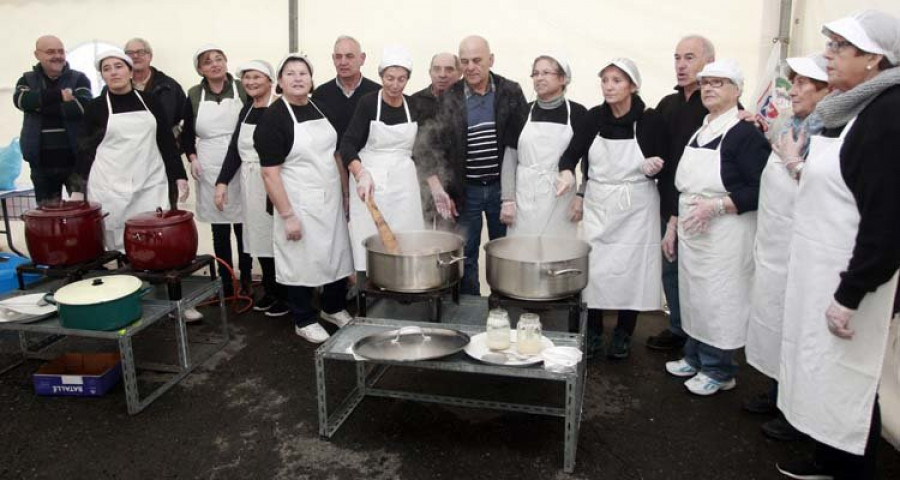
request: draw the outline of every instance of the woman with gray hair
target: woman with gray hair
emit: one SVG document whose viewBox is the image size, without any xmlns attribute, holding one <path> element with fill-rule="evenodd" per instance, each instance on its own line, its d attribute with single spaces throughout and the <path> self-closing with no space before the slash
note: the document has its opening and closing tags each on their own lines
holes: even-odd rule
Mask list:
<svg viewBox="0 0 900 480">
<path fill-rule="evenodd" d="M 779 471 L 791 478 L 875 479 L 876 459 L 881 428 L 877 391 L 883 365 L 900 261 L 900 167 L 896 153 L 900 151 L 900 67 L 900 19 L 871 10 L 824 24 L 829 85 L 837 92 L 821 101 L 815 110 L 825 124 L 822 135 L 811 138 L 808 160 L 804 162 L 797 149 L 785 153 L 800 162 L 800 183 L 795 209 L 786 295 L 784 324 L 779 383 L 778 406 L 792 425 L 816 441 L 814 457 L 778 464 Z"/>
</svg>

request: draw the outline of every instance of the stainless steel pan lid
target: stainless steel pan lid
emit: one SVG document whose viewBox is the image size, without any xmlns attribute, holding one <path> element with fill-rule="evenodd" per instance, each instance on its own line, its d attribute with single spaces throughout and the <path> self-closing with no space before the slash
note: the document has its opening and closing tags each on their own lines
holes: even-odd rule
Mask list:
<svg viewBox="0 0 900 480">
<path fill-rule="evenodd" d="M 354 353 L 371 360 L 396 361 L 412 361 L 434 359 L 450 355 L 462 350 L 469 342 L 470 338 L 467 334 L 455 330 L 435 328 L 423 328 L 411 326 L 370 335 L 358 340 L 353 347 Z"/>
</svg>

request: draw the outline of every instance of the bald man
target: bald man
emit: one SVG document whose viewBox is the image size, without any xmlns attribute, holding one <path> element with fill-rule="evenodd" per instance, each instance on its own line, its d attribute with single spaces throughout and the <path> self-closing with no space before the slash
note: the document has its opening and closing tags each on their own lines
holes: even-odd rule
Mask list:
<svg viewBox="0 0 900 480">
<path fill-rule="evenodd" d="M 445 218 L 458 216 L 458 223 L 466 236 L 464 276 L 461 285 L 461 293 L 480 295 L 478 262 L 482 225 L 486 218 L 490 239 L 505 236 L 506 228 L 500 221 L 501 200 L 500 195 L 501 152 L 508 146 L 515 147 L 510 137 L 519 129 L 514 123 L 527 116 L 527 104 L 520 85 L 492 72 L 494 56 L 486 39 L 477 36 L 463 38 L 459 46 L 459 56 L 464 81 L 455 83 L 439 98 L 437 115 L 433 123 L 436 128 L 426 128 L 435 158 L 416 157 L 425 172 L 432 167 L 428 181 L 435 207 L 440 215 Z"/>
<path fill-rule="evenodd" d="M 61 39 L 47 34 L 37 39 L 34 54 L 38 62 L 29 72 L 25 72 L 17 82 L 13 98 L 15 106 L 24 113 L 20 142 L 24 159 L 29 162 L 36 200 L 40 204 L 60 198 L 64 184 L 70 194 L 76 191 L 83 191 L 83 186 L 76 184 L 73 174 L 77 149 L 77 140 L 81 132 L 84 107 L 92 98 L 90 82 L 83 73 L 70 69 L 66 59 L 66 52 Z"/>
<path fill-rule="evenodd" d="M 338 37 L 334 45 L 332 58 L 336 73 L 336 77 L 324 83 L 314 90 L 313 96 L 314 102 L 325 106 L 324 110 L 338 134 L 338 144 L 349 124 L 360 98 L 367 93 L 379 90 L 381 85 L 364 77 L 361 72 L 361 67 L 365 64 L 366 56 L 362 50 L 359 42 L 353 37 L 343 35 Z"/>
<path fill-rule="evenodd" d="M 413 94 L 412 97 L 418 98 L 425 114 L 425 118 L 430 118 L 436 113 L 437 101 L 439 97 L 461 78 L 461 67 L 459 59 L 456 55 L 448 52 L 443 52 L 434 55 L 431 61 L 429 72 L 431 80 L 431 84 L 423 89 Z"/>
</svg>

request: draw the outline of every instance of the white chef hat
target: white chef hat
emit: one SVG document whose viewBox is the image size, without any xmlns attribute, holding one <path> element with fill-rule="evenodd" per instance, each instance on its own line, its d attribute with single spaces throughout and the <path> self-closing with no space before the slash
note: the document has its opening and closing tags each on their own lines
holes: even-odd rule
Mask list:
<svg viewBox="0 0 900 480">
<path fill-rule="evenodd" d="M 224 50 L 216 45 L 212 44 L 205 44 L 198 48 L 195 52 L 193 58 L 193 64 L 195 68 L 199 74 L 199 60 L 202 55 L 207 52 L 212 51 L 217 51 L 225 56 Z"/>
<path fill-rule="evenodd" d="M 380 63 L 378 67 L 378 72 L 380 76 L 386 68 L 395 66 L 404 67 L 410 74 L 412 71 L 412 58 L 409 52 L 405 47 L 397 45 L 387 45 L 384 49 Z"/>
<path fill-rule="evenodd" d="M 706 64 L 702 71 L 696 75 L 699 80 L 705 77 L 716 77 L 730 79 L 742 92 L 744 78 L 741 70 L 736 60 L 732 59 L 722 59 Z"/>
<path fill-rule="evenodd" d="M 640 73 L 635 63 L 631 59 L 620 57 L 621 58 L 616 58 L 608 62 L 602 67 L 598 73 L 600 76 L 605 69 L 611 66 L 615 66 L 625 72 L 639 91 L 642 82 Z"/>
<path fill-rule="evenodd" d="M 291 60 L 299 60 L 305 63 L 309 70 L 311 77 L 313 73 L 313 67 L 311 63 L 305 54 L 297 52 L 293 52 L 288 54 L 279 62 L 277 71 L 275 76 L 279 78 L 286 63 Z"/>
<path fill-rule="evenodd" d="M 867 10 L 827 23 L 823 27 L 822 32 L 827 35 L 831 33 L 839 35 L 864 52 L 876 54 L 883 54 L 891 64 L 896 65 L 900 59 L 900 19 L 888 14 L 874 10 Z"/>
<path fill-rule="evenodd" d="M 815 80 L 828 83 L 828 77 L 826 69 L 827 65 L 827 60 L 821 52 L 803 57 L 795 57 L 787 58 L 786 61 L 790 69 L 796 74 Z"/>
<path fill-rule="evenodd" d="M 236 72 L 238 78 L 242 77 L 244 73 L 251 70 L 260 72 L 267 76 L 273 84 L 276 80 L 272 65 L 263 60 L 253 60 L 240 65 Z"/>
<path fill-rule="evenodd" d="M 572 74 L 570 65 L 567 58 L 563 55 L 558 53 L 543 53 L 536 57 L 534 63 L 542 57 L 550 58 L 558 63 L 563 72 L 565 76 L 565 84 L 567 85 L 571 82 L 572 78 Z"/>
<path fill-rule="evenodd" d="M 101 69 L 101 65 L 102 61 L 108 58 L 117 58 L 122 60 L 128 65 L 129 69 L 133 69 L 133 60 L 129 56 L 124 53 L 124 51 L 118 48 L 110 48 L 99 53 L 95 58 L 95 67 L 99 72 Z"/>
</svg>

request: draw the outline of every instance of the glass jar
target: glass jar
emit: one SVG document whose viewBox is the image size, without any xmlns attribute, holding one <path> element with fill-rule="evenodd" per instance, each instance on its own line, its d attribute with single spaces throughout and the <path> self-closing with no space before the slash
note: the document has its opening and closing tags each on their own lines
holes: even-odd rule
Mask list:
<svg viewBox="0 0 900 480">
<path fill-rule="evenodd" d="M 509 316 L 506 310 L 497 308 L 489 311 L 486 326 L 486 342 L 488 349 L 497 351 L 510 348 L 510 325 Z"/>
<path fill-rule="evenodd" d="M 516 347 L 519 354 L 524 355 L 535 355 L 541 352 L 542 348 L 541 340 L 542 338 L 542 326 L 538 315 L 533 313 L 523 313 L 518 320 L 517 329 Z"/>
</svg>

